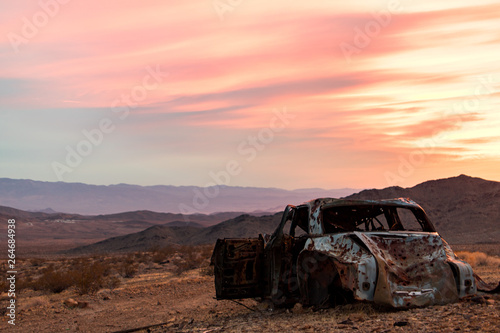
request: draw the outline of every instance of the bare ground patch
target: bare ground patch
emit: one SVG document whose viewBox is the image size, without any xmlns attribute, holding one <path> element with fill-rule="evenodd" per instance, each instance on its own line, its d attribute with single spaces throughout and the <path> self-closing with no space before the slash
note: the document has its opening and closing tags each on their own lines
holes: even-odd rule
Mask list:
<svg viewBox="0 0 500 333">
<path fill-rule="evenodd" d="M 130 277 L 119 276 L 120 284 L 114 287 L 106 287 L 82 295 L 74 286 L 57 293 L 27 287 L 19 292 L 17 300 L 18 307 L 15 327 L 7 324 L 7 317 L 3 314 L 0 328 L 15 332 L 115 332 L 159 324 L 139 332 L 334 332 L 356 331 L 361 332 L 498 332 L 500 325 L 500 295 L 486 295 L 466 299 L 454 304 L 398 311 L 388 311 L 365 304 L 348 305 L 317 311 L 296 306 L 292 309 L 271 309 L 253 300 L 242 300 L 237 303 L 230 301 L 218 301 L 214 299 L 215 294 L 213 276 L 207 275 L 207 268 L 191 268 L 188 261 L 195 260 L 197 266 L 204 266 L 208 259 L 206 250 L 199 249 L 200 256 L 193 252 L 185 256 L 165 248 L 165 255 L 156 253 L 136 254 L 128 258 L 124 256 L 95 257 L 93 260 L 113 263 L 116 270 L 132 258 L 137 265 L 137 271 Z M 52 263 L 56 270 L 71 264 L 73 259 L 25 259 L 19 271 L 30 271 L 33 279 Z M 478 260 L 475 270 L 489 282 L 500 281 L 500 272 L 495 260 L 475 254 Z M 63 303 L 71 298 L 84 305 L 71 307 Z M 470 255 L 474 257 L 474 252 L 465 251 L 462 256 Z M 0 304 L 5 308 L 5 294 Z"/>
</svg>

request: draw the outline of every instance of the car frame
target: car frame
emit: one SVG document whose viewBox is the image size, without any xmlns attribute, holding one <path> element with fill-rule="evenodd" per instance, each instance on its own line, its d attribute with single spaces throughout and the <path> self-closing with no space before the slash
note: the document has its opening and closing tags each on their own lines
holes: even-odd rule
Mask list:
<svg viewBox="0 0 500 333">
<path fill-rule="evenodd" d="M 412 200 L 404 198 L 381 200 L 354 200 L 327 198 L 319 198 L 297 206 L 289 205 L 285 208 L 279 225 L 271 236 L 261 235 L 257 238 L 232 238 L 218 239 L 212 257 L 215 275 L 216 299 L 260 298 L 268 300 L 276 305 L 289 306 L 299 302 L 306 306 L 324 307 L 360 301 L 365 301 L 395 308 L 402 308 L 449 303 L 477 292 L 473 270 L 469 264 L 457 258 L 450 247 L 438 233 L 422 208 Z"/>
</svg>

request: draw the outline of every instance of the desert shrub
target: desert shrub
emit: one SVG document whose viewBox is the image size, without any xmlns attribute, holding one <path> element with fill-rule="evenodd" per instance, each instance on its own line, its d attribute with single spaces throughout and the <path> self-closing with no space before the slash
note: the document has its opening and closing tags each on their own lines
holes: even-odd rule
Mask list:
<svg viewBox="0 0 500 333">
<path fill-rule="evenodd" d="M 204 245 L 200 246 L 201 254 L 201 256 L 205 258 L 210 259 L 212 255 L 214 246 L 211 244 L 207 245 Z"/>
<path fill-rule="evenodd" d="M 127 255 L 118 268 L 119 274 L 126 278 L 130 278 L 134 276 L 137 272 L 138 265 L 133 255 L 129 254 L 130 255 Z"/>
<path fill-rule="evenodd" d="M 26 289 L 33 288 L 34 280 L 32 276 L 28 273 L 23 272 L 24 274 L 18 276 L 17 280 L 16 281 L 16 290 L 19 291 Z"/>
<path fill-rule="evenodd" d="M 154 254 L 153 252 L 152 259 L 151 257 L 152 262 L 156 263 L 160 263 L 164 262 L 167 258 L 167 256 L 163 253 L 159 252 L 155 252 Z"/>
<path fill-rule="evenodd" d="M 42 266 L 44 264 L 44 260 L 40 258 L 34 258 L 30 260 L 30 262 L 31 266 L 36 267 Z"/>
<path fill-rule="evenodd" d="M 500 258 L 488 255 L 482 252 L 457 251 L 455 254 L 461 259 L 469 263 L 473 267 L 487 266 L 500 267 Z"/>
<path fill-rule="evenodd" d="M 6 279 L 6 275 L 4 274 L 0 274 L 1 279 L 0 282 L 0 289 L 2 292 L 8 290 L 8 284 Z"/>
<path fill-rule="evenodd" d="M 181 258 L 178 259 L 174 260 L 174 263 L 176 267 L 174 271 L 174 272 L 176 275 L 180 275 L 185 272 L 197 267 L 193 267 L 192 264 L 186 261 Z"/>
<path fill-rule="evenodd" d="M 150 257 L 149 253 L 145 252 L 138 252 L 136 253 L 135 254 L 136 260 L 139 261 L 144 262 L 148 261 Z"/>
<path fill-rule="evenodd" d="M 197 254 L 193 247 L 183 246 L 179 249 L 178 256 L 174 257 L 173 262 L 176 266 L 175 273 L 179 275 L 186 271 L 199 267 L 197 258 Z"/>
<path fill-rule="evenodd" d="M 83 294 L 91 293 L 97 291 L 101 288 L 104 283 L 105 278 L 108 274 L 109 268 L 99 262 L 95 262 L 91 263 L 88 261 L 82 261 L 82 262 L 72 267 L 72 268 L 70 273 L 75 287 L 78 293 Z"/>
<path fill-rule="evenodd" d="M 161 263 L 165 261 L 176 253 L 176 249 L 174 246 L 168 245 L 170 246 L 161 247 L 157 247 L 150 250 L 152 254 L 152 261 L 156 263 Z"/>
<path fill-rule="evenodd" d="M 50 291 L 54 293 L 59 293 L 72 286 L 73 284 L 73 279 L 71 273 L 65 270 L 60 269 L 56 270 L 53 265 L 49 265 L 49 267 L 43 269 L 41 276 L 32 283 L 32 288 L 35 290 L 39 290 Z"/>
<path fill-rule="evenodd" d="M 211 247 L 203 246 L 181 246 L 178 250 L 178 257 L 173 258 L 173 262 L 176 267 L 175 273 L 179 275 L 186 271 L 198 268 L 200 268 L 205 262 L 208 266 L 208 262 L 211 255 Z"/>
<path fill-rule="evenodd" d="M 6 279 L 7 277 L 7 263 L 6 261 L 0 264 L 0 288 L 1 292 L 2 292 L 8 289 L 8 284 Z"/>
<path fill-rule="evenodd" d="M 214 266 L 212 265 L 207 265 L 200 268 L 200 274 L 206 276 L 214 276 Z"/>
<path fill-rule="evenodd" d="M 137 272 L 137 265 L 129 263 L 125 263 L 123 266 L 123 271 L 124 275 L 122 275 L 126 278 L 130 278 L 134 276 Z"/>
<path fill-rule="evenodd" d="M 86 260 L 82 260 L 72 267 L 72 275 L 75 288 L 81 294 L 93 293 L 104 287 L 109 288 L 115 288 L 122 282 L 114 275 L 110 275 L 111 269 L 110 261 L 102 259 L 92 261 Z"/>
<path fill-rule="evenodd" d="M 117 276 L 116 275 L 112 275 L 105 279 L 102 284 L 102 287 L 108 289 L 114 289 L 118 287 L 121 283 L 121 279 Z"/>
<path fill-rule="evenodd" d="M 25 287 L 29 287 L 35 290 L 41 290 L 55 293 L 59 293 L 73 286 L 79 294 L 84 294 L 96 292 L 105 285 L 117 285 L 118 282 L 112 277 L 110 277 L 110 265 L 105 261 L 93 261 L 86 258 L 79 258 L 68 261 L 68 265 L 61 265 L 57 269 L 53 263 L 41 270 L 41 274 L 37 279 L 32 279 L 29 275 L 24 282 Z"/>
<path fill-rule="evenodd" d="M 4 291 L 7 290 L 8 290 L 8 285 L 5 278 L 4 279 L 3 278 L 1 282 L 0 280 L 0 290 Z"/>
<path fill-rule="evenodd" d="M 24 289 L 31 288 L 33 283 L 32 272 L 31 270 L 23 268 L 16 276 L 16 280 L 15 284 L 16 288 L 15 287 L 16 291 L 20 291 Z M 0 292 L 6 291 L 9 287 L 9 283 L 7 279 L 7 264 L 1 266 L 0 271 Z"/>
</svg>

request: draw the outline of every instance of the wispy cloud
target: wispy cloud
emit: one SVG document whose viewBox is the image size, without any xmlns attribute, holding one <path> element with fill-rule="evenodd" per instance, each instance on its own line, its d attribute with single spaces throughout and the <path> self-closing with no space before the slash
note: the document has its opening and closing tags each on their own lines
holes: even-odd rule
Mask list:
<svg viewBox="0 0 500 333">
<path fill-rule="evenodd" d="M 388 2 L 347 3 L 342 5 L 317 2 L 303 3 L 251 1 L 243 3 L 221 20 L 209 1 L 113 1 L 99 2 L 92 0 L 83 3 L 72 1 L 65 5 L 15 52 L 7 36 L 12 32 L 22 36 L 25 22 L 42 9 L 37 2 L 6 3 L 0 15 L 3 23 L 0 29 L 0 95 L 4 120 L 32 139 L 16 142 L 13 131 L 3 132 L 0 153 L 8 151 L 12 159 L 3 176 L 30 178 L 51 179 L 50 159 L 81 138 L 81 129 L 96 126 L 103 117 L 117 118 L 110 105 L 142 81 L 145 66 L 156 65 L 169 74 L 168 79 L 131 110 L 126 120 L 116 123 L 116 130 L 69 179 L 79 181 L 108 178 L 113 183 L 118 164 L 122 169 L 116 182 L 202 184 L 204 175 L 238 156 L 237 145 L 267 126 L 273 109 L 285 107 L 296 117 L 234 182 L 241 185 L 267 185 L 287 187 L 385 186 L 384 172 L 397 169 L 400 159 L 419 149 L 421 142 L 431 142 L 434 148 L 426 154 L 425 166 L 406 179 L 406 185 L 454 171 L 459 160 L 465 171 L 483 170 L 477 175 L 491 178 L 492 169 L 478 167 L 478 155 L 489 166 L 500 157 L 493 147 L 499 143 L 495 131 L 499 125 L 500 88 L 499 3 L 481 0 L 475 7 L 464 1 L 451 3 L 442 1 L 401 2 L 401 9 L 382 25 L 373 15 L 388 10 Z M 339 45 L 353 42 L 370 22 L 379 22 L 380 31 L 370 36 L 369 42 L 347 61 Z M 139 172 L 138 162 L 127 168 L 127 155 L 148 162 L 149 175 Z M 18 173 L 14 167 L 28 161 L 37 166 Z M 26 154 L 22 158 L 12 153 L 17 147 Z M 34 151 L 51 151 L 49 158 Z"/>
</svg>

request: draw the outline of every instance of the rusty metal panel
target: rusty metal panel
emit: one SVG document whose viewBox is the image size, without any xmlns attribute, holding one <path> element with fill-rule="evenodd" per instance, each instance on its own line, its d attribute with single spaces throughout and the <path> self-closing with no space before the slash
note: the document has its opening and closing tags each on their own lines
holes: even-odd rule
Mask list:
<svg viewBox="0 0 500 333">
<path fill-rule="evenodd" d="M 322 202 L 324 202 L 320 199 L 311 202 L 309 202 L 310 209 L 309 228 L 309 234 L 312 235 L 319 235 L 323 234 L 323 228 L 321 220 L 322 215 L 321 212 Z"/>
<path fill-rule="evenodd" d="M 372 252 L 377 260 L 379 271 L 374 298 L 375 303 L 397 307 L 407 307 L 454 302 L 458 300 L 458 293 L 452 270 L 448 262 L 441 237 L 436 233 L 395 233 L 391 234 L 385 233 L 357 233 Z"/>
<path fill-rule="evenodd" d="M 461 298 L 470 295 L 476 294 L 477 290 L 477 286 L 472 268 L 469 264 L 463 261 L 458 259 L 447 242 L 443 240 L 444 249 L 447 257 L 447 260 L 451 267 L 454 272 L 454 274 L 458 292 L 458 296 Z"/>
<path fill-rule="evenodd" d="M 352 234 L 337 234 L 314 238 L 309 239 L 305 245 L 305 251 L 313 251 L 324 254 L 330 257 L 335 263 L 343 288 L 351 290 L 355 299 L 373 301 L 377 276 L 377 264 L 373 255 L 359 244 L 351 237 Z"/>
<path fill-rule="evenodd" d="M 374 301 L 379 304 L 388 305 L 394 307 L 407 307 L 446 303 L 458 300 L 460 289 L 457 289 L 457 284 L 441 238 L 437 233 L 373 233 L 353 232 L 313 238 L 309 239 L 306 243 L 304 251 L 312 251 L 327 255 L 334 261 L 343 288 L 352 291 L 354 298 L 358 300 Z M 470 279 L 471 270 L 468 264 L 463 263 L 458 269 L 464 280 Z M 462 282 L 463 288 L 468 288 L 466 293 L 475 292 L 475 285 L 470 282 Z"/>
<path fill-rule="evenodd" d="M 217 299 L 249 298 L 262 296 L 262 271 L 263 239 L 250 238 L 248 239 L 219 239 L 216 244 L 214 251 L 214 266 L 216 293 Z"/>
</svg>

